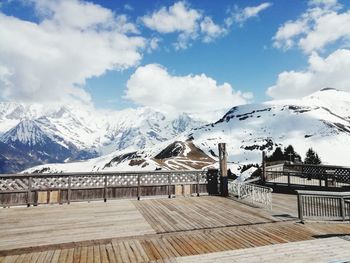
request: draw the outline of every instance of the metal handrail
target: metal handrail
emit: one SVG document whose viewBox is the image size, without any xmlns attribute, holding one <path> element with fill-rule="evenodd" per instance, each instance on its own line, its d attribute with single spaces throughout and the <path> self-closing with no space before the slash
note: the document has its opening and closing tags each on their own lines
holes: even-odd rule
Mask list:
<svg viewBox="0 0 350 263">
<path fill-rule="evenodd" d="M 350 210 L 346 211 L 346 204 L 349 203 L 350 205 L 350 200 L 345 200 L 350 198 L 350 192 L 335 192 L 319 191 L 315 191 L 297 190 L 298 198 L 298 216 L 302 223 L 305 217 L 322 218 L 332 218 L 336 219 L 341 218 L 344 222 L 347 212 L 350 217 Z"/>
<path fill-rule="evenodd" d="M 269 187 L 252 184 L 250 183 L 233 181 L 229 181 L 229 194 L 238 197 L 238 199 L 244 200 L 255 205 L 259 205 L 269 209 L 272 209 L 272 193 L 273 189 Z"/>
</svg>

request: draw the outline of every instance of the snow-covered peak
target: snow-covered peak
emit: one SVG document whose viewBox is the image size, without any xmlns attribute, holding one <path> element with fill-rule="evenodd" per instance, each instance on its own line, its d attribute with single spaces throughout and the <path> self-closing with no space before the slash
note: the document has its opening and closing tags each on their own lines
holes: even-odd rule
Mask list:
<svg viewBox="0 0 350 263">
<path fill-rule="evenodd" d="M 306 104 L 317 106 L 321 106 L 327 108 L 335 114 L 345 117 L 350 118 L 350 93 L 348 92 L 338 90 L 329 88 L 325 88 L 306 97 L 302 101 Z"/>
<path fill-rule="evenodd" d="M 217 142 L 228 142 L 228 151 L 231 162 L 248 163 L 260 162 L 262 149 L 271 153 L 277 146 L 286 147 L 290 144 L 303 156 L 309 147 L 313 147 L 323 157 L 325 162 L 342 165 L 347 164 L 350 151 L 347 146 L 350 142 L 350 120 L 349 116 L 350 102 L 350 93 L 329 89 L 319 91 L 304 98 L 298 99 L 271 101 L 259 104 L 250 104 L 232 108 L 224 117 L 214 124 L 195 130 L 191 135 L 195 144 L 205 150 L 208 154 L 217 152 Z"/>
<path fill-rule="evenodd" d="M 20 142 L 27 145 L 32 146 L 36 144 L 39 144 L 44 142 L 47 136 L 42 130 L 36 122 L 37 121 L 29 120 L 23 120 L 13 128 L 7 132 L 3 135 L 2 134 L 1 140 L 6 143 L 16 142 Z"/>
<path fill-rule="evenodd" d="M 154 109 L 146 107 L 119 111 L 107 110 L 97 110 L 89 106 L 75 105 L 47 105 L 1 102 L 0 107 L 0 141 L 13 146 L 17 143 L 21 143 L 21 148 L 25 145 L 35 152 L 40 146 L 40 152 L 48 152 L 43 148 L 48 147 L 57 149 L 61 147 L 65 148 L 65 154 L 54 159 L 63 163 L 67 156 L 69 160 L 89 158 L 124 150 L 133 151 L 154 146 L 177 136 L 181 133 L 204 124 L 186 115 L 177 115 L 160 112 Z M 68 156 L 71 151 L 72 155 Z"/>
<path fill-rule="evenodd" d="M 230 170 L 238 173 L 238 167 L 247 164 L 255 164 L 260 163 L 262 150 L 272 153 L 276 147 L 286 147 L 291 144 L 303 158 L 308 148 L 312 147 L 319 155 L 324 163 L 344 165 L 348 165 L 348 157 L 350 153 L 350 121 L 347 111 L 350 107 L 350 94 L 342 91 L 327 89 L 315 93 L 301 99 L 281 100 L 255 104 L 250 104 L 234 107 L 219 120 L 214 123 L 204 125 L 197 122 L 188 114 L 184 114 L 174 117 L 170 117 L 163 113 L 154 112 L 150 109 L 136 109 L 124 111 L 119 122 L 109 121 L 109 137 L 104 137 L 106 146 L 109 142 L 115 142 L 119 150 L 107 155 L 84 162 L 65 164 L 45 165 L 40 167 L 39 171 L 43 170 L 52 172 L 69 171 L 91 171 L 152 170 L 157 168 L 168 169 L 200 169 L 204 167 L 216 167 L 218 158 L 218 143 L 226 141 Z M 242 177 L 249 176 L 255 168 L 246 171 Z M 167 140 L 170 133 L 173 139 Z M 183 127 L 186 131 L 181 134 Z M 191 125 L 196 128 L 190 130 Z M 116 113 L 113 118 L 119 117 Z M 162 121 L 164 115 L 166 121 Z"/>
</svg>

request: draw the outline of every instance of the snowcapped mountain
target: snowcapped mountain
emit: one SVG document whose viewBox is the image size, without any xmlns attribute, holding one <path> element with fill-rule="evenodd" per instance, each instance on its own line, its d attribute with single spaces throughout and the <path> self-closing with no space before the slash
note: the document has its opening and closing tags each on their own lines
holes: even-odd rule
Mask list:
<svg viewBox="0 0 350 263">
<path fill-rule="evenodd" d="M 32 105 L 1 102 L 0 107 L 0 142 L 30 156 L 27 165 L 20 165 L 19 167 L 29 167 L 39 163 L 64 162 L 75 160 L 84 160 L 108 154 L 112 152 L 125 150 L 134 151 L 149 147 L 170 139 L 185 131 L 203 124 L 204 122 L 190 117 L 188 114 L 183 114 L 172 116 L 147 108 L 129 109 L 121 111 L 97 111 L 87 107 L 76 107 L 68 105 L 63 107 L 47 107 L 37 104 Z M 3 165 L 2 170 L 8 172 L 17 171 L 12 164 L 7 170 Z M 18 162 L 17 158 L 13 158 L 13 163 Z M 10 157 L 7 163 L 11 161 Z M 2 152 L 0 147 L 0 155 Z"/>
<path fill-rule="evenodd" d="M 272 101 L 260 104 L 252 104 L 233 108 L 217 122 L 195 130 L 190 136 L 194 144 L 208 154 L 216 153 L 217 142 L 227 142 L 227 149 L 230 161 L 242 163 L 251 163 L 260 162 L 262 149 L 271 152 L 278 146 L 286 147 L 290 144 L 303 156 L 310 146 L 318 152 L 324 163 L 344 165 L 349 165 L 350 141 L 350 93 L 329 89 L 325 89 L 298 100 L 290 100 Z"/>
<path fill-rule="evenodd" d="M 228 159 L 234 172 L 240 165 L 260 162 L 262 149 L 271 154 L 277 146 L 285 147 L 291 144 L 297 152 L 304 156 L 308 148 L 312 147 L 319 155 L 324 163 L 343 165 L 349 165 L 350 147 L 350 93 L 327 88 L 298 100 L 289 100 L 271 101 L 259 104 L 251 104 L 234 107 L 224 115 L 221 119 L 214 123 L 195 128 L 189 133 L 180 135 L 171 140 L 160 143 L 150 148 L 134 151 L 115 152 L 105 156 L 78 163 L 44 165 L 32 168 L 26 172 L 106 171 L 125 170 L 153 170 L 157 168 L 168 169 L 199 169 L 210 166 L 217 166 L 218 142 L 227 142 Z"/>
</svg>

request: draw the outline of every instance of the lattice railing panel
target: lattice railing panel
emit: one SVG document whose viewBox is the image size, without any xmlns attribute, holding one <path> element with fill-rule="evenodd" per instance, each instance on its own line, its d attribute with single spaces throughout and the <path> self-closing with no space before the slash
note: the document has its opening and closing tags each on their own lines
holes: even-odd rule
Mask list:
<svg viewBox="0 0 350 263">
<path fill-rule="evenodd" d="M 71 181 L 71 185 L 70 183 L 71 188 L 83 188 L 104 187 L 105 182 L 104 181 L 104 177 L 100 175 L 79 175 L 77 176 L 71 176 L 70 179 Z"/>
<path fill-rule="evenodd" d="M 167 185 L 169 182 L 169 175 L 167 174 L 162 174 L 156 173 L 158 174 L 152 174 L 142 175 L 140 178 L 140 184 L 143 185 Z"/>
<path fill-rule="evenodd" d="M 181 171 L 179 172 L 151 172 L 147 173 L 143 172 L 137 173 L 131 173 L 85 174 L 77 174 L 37 175 L 6 176 L 0 177 L 0 191 L 24 191 L 29 189 L 29 180 L 31 183 L 31 190 L 67 189 L 69 188 L 76 189 L 82 188 L 109 187 L 137 187 L 140 182 L 140 186 L 155 185 L 193 184 L 198 183 L 203 184 L 207 184 L 207 173 L 204 171 Z"/>
<path fill-rule="evenodd" d="M 131 187 L 132 186 L 137 186 L 138 184 L 138 175 L 136 174 L 130 174 L 126 175 L 108 175 L 107 178 L 107 186 L 109 187 L 116 186 L 120 187 L 127 186 Z"/>
<path fill-rule="evenodd" d="M 199 182 L 200 184 L 204 184 L 208 183 L 208 181 L 207 174 L 205 173 L 201 173 L 197 176 L 199 176 Z"/>
<path fill-rule="evenodd" d="M 175 173 L 170 175 L 171 180 L 171 184 L 181 184 L 192 183 L 196 183 L 197 181 L 197 175 L 196 173 L 188 174 Z"/>
<path fill-rule="evenodd" d="M 7 179 L 1 178 L 0 181 L 0 191 L 23 191 L 28 189 L 28 178 L 5 178 Z"/>
<path fill-rule="evenodd" d="M 66 177 L 33 177 L 32 179 L 32 183 L 31 185 L 33 190 L 43 190 L 55 188 L 67 188 L 68 186 L 68 178 Z"/>
</svg>

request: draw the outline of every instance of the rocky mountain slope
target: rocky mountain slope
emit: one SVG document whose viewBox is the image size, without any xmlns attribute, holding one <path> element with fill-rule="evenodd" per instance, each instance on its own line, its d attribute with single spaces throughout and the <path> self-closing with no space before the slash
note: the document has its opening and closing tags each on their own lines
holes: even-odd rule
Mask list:
<svg viewBox="0 0 350 263">
<path fill-rule="evenodd" d="M 45 107 L 41 105 L 30 105 L 15 103 L 9 103 L 1 102 L 0 107 L 0 142 L 4 145 L 0 149 L 0 155 L 3 162 L 1 166 L 1 172 L 15 172 L 37 164 L 57 162 L 61 163 L 76 160 L 84 160 L 108 154 L 112 152 L 125 150 L 133 151 L 156 145 L 161 142 L 171 139 L 181 133 L 203 124 L 204 122 L 193 118 L 186 114 L 172 116 L 147 108 L 129 109 L 121 111 L 96 111 L 87 107 L 68 106 L 62 107 Z"/>
<path fill-rule="evenodd" d="M 54 164 L 41 166 L 30 169 L 26 172 L 108 171 L 125 170 L 183 169 L 201 169 L 210 166 L 217 166 L 217 146 L 219 142 L 226 142 L 228 154 L 229 163 L 233 171 L 237 171 L 242 164 L 259 163 L 261 159 L 261 151 L 264 150 L 270 153 L 278 146 L 285 147 L 290 144 L 294 146 L 295 150 L 303 156 L 311 146 L 319 155 L 324 163 L 342 165 L 349 165 L 350 147 L 350 93 L 327 88 L 298 100 L 291 100 L 271 101 L 259 104 L 253 104 L 234 107 L 229 111 L 217 122 L 199 127 L 186 134 L 180 135 L 171 140 L 160 143 L 152 147 L 136 151 L 115 152 L 108 155 L 83 162 L 64 164 Z"/>
</svg>

